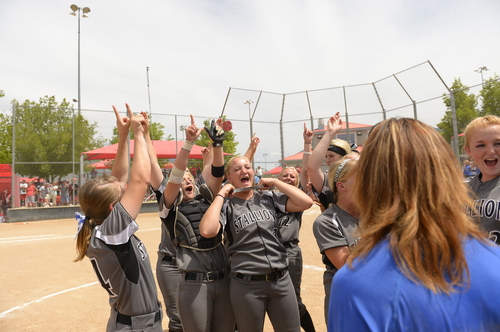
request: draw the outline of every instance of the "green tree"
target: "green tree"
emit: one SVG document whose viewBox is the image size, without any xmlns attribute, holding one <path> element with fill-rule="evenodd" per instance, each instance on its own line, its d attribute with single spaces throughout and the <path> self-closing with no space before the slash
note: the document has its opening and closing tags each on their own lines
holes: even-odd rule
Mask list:
<svg viewBox="0 0 500 332">
<path fill-rule="evenodd" d="M 484 88 L 480 91 L 480 95 L 482 99 L 482 105 L 480 113 L 481 116 L 488 115 L 493 115 L 500 116 L 500 77 L 496 75 L 493 78 L 486 80 L 484 84 Z"/>
<path fill-rule="evenodd" d="M 12 158 L 12 116 L 4 114 L 0 114 L 0 164 L 11 164 Z"/>
<path fill-rule="evenodd" d="M 459 78 L 453 82 L 451 89 L 454 91 L 454 97 L 455 101 L 457 122 L 458 134 L 462 133 L 469 122 L 473 119 L 478 116 L 478 112 L 476 111 L 477 103 L 477 98 L 473 93 L 469 94 L 469 87 L 463 85 Z M 445 93 L 443 100 L 448 109 L 445 114 L 440 123 L 437 124 L 437 127 L 442 130 L 443 137 L 449 142 L 451 142 L 451 137 L 454 136 L 453 127 L 450 95 Z"/>
<path fill-rule="evenodd" d="M 232 155 L 236 155 L 237 147 L 239 143 L 235 140 L 236 134 L 232 130 L 225 132 L 225 138 L 223 144 L 223 151 Z M 206 131 L 204 130 L 195 142 L 196 145 L 202 146 L 206 147 L 212 142 Z M 211 123 L 211 119 L 206 119 L 203 123 L 205 127 L 209 128 Z M 226 162 L 233 156 L 224 156 Z M 222 120 L 226 122 L 226 118 L 224 115 Z"/>
<path fill-rule="evenodd" d="M 158 122 L 151 122 L 149 132 L 150 130 L 150 136 L 152 140 L 163 140 L 165 126 Z M 114 144 L 118 143 L 118 131 L 117 127 L 114 127 L 113 130 L 112 136 L 110 140 L 110 144 Z M 171 141 L 175 139 L 169 134 L 167 138 L 165 140 L 167 141 Z M 134 136 L 133 132 L 131 130 L 131 140 L 133 140 Z"/>
<path fill-rule="evenodd" d="M 105 140 L 97 135 L 97 123 L 91 123 L 81 115 L 75 114 L 73 107 L 65 98 L 61 103 L 57 102 L 55 96 L 45 96 L 37 102 L 27 100 L 22 104 L 13 99 L 12 104 L 15 111 L 15 134 L 16 144 L 15 148 L 16 162 L 45 162 L 41 164 L 16 164 L 16 172 L 23 175 L 48 178 L 61 177 L 71 173 L 74 167 L 71 165 L 73 149 L 73 120 L 75 129 L 74 138 L 74 160 L 78 163 L 81 152 L 101 147 L 105 144 Z"/>
</svg>

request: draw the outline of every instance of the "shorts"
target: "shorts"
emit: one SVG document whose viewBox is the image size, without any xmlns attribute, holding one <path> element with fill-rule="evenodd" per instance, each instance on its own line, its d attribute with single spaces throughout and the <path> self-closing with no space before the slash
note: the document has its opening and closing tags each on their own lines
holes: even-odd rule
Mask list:
<svg viewBox="0 0 500 332">
<path fill-rule="evenodd" d="M 25 200 L 26 198 L 26 194 L 20 194 L 20 198 L 21 200 Z"/>
<path fill-rule="evenodd" d="M 35 197 L 33 196 L 27 196 L 26 199 L 26 203 L 30 204 L 34 204 L 35 202 Z"/>
<path fill-rule="evenodd" d="M 71 197 L 68 196 L 61 196 L 61 203 L 68 203 L 70 202 L 69 198 Z"/>
</svg>

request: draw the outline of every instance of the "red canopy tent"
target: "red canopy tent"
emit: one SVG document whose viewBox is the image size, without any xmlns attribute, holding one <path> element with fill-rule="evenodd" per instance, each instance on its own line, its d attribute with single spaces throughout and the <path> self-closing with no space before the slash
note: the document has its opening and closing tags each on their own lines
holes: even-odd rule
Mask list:
<svg viewBox="0 0 500 332">
<path fill-rule="evenodd" d="M 265 175 L 275 175 L 279 174 L 282 170 L 282 168 L 283 167 L 280 166 L 276 167 L 270 170 L 263 173 Z"/>
<path fill-rule="evenodd" d="M 91 168 L 98 169 L 111 169 L 113 164 L 113 160 L 111 160 L 105 159 L 107 160 L 102 160 L 97 162 L 90 165 Z"/>
<path fill-rule="evenodd" d="M 165 159 L 176 158 L 178 153 L 181 151 L 184 141 L 169 141 L 153 140 L 153 146 L 156 152 L 158 159 Z M 85 160 L 110 159 L 115 159 L 117 151 L 118 144 L 115 144 L 107 146 L 101 148 L 81 153 L 82 155 L 86 155 Z M 201 151 L 203 147 L 198 145 L 194 145 L 191 151 L 189 159 L 203 159 Z M 132 139 L 130 142 L 130 152 L 131 158 L 133 158 L 134 152 L 134 142 Z"/>
</svg>

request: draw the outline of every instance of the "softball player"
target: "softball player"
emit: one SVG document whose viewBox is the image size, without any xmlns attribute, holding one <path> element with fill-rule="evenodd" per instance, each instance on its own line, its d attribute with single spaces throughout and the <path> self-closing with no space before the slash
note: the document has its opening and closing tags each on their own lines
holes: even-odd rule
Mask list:
<svg viewBox="0 0 500 332">
<path fill-rule="evenodd" d="M 156 273 L 158 284 L 162 293 L 167 315 L 169 319 L 168 328 L 169 332 L 183 332 L 182 326 L 177 307 L 176 298 L 178 281 L 179 283 L 180 273 L 177 268 L 175 257 L 175 249 L 170 239 L 170 235 L 165 225 L 161 222 L 161 239 L 158 251 L 158 258 L 156 266 Z M 151 188 L 155 193 L 158 201 L 159 201 L 166 186 L 166 180 L 158 163 L 158 159 L 149 134 L 149 121 L 144 135 L 147 145 L 151 168 L 151 180 L 150 182 Z M 147 113 L 142 113 L 145 118 L 147 119 Z"/>
<path fill-rule="evenodd" d="M 469 183 L 472 190 L 475 195 L 476 211 L 468 211 L 470 216 L 480 217 L 480 225 L 489 235 L 489 239 L 500 245 L 500 149 L 497 144 L 500 138 L 500 118 L 496 116 L 490 115 L 474 119 L 465 129 L 465 150 L 469 156 L 473 159 L 480 171 Z"/>
<path fill-rule="evenodd" d="M 223 229 L 228 240 L 228 249 L 231 265 L 231 278 L 230 297 L 239 332 L 258 332 L 263 330 L 264 319 L 267 312 L 275 331 L 300 331 L 300 323 L 297 300 L 287 268 L 286 250 L 279 237 L 277 213 L 304 211 L 312 205 L 312 200 L 299 189 L 275 179 L 263 178 L 260 183 L 265 188 L 275 187 L 283 193 L 267 191 L 263 192 L 251 190 L 255 173 L 247 157 L 235 157 L 229 161 L 225 171 L 228 183 L 220 190 L 201 221 L 200 228 L 201 234 L 206 237 L 214 237 Z M 225 200 L 234 189 L 234 195 Z"/>
<path fill-rule="evenodd" d="M 322 138 L 308 159 L 307 168 L 309 179 L 312 182 L 313 190 L 318 197 L 322 205 L 322 212 L 333 203 L 332 198 L 332 189 L 329 185 L 327 175 L 322 172 L 321 167 L 324 157 L 328 166 L 341 159 L 352 151 L 348 142 L 340 139 L 335 139 L 336 134 L 342 129 L 342 121 L 340 118 L 340 114 L 338 111 L 334 116 L 330 118 L 327 124 L 325 132 Z"/>
<path fill-rule="evenodd" d="M 175 162 L 172 172 L 160 203 L 160 217 L 170 233 L 172 242 L 176 248 L 176 262 L 181 275 L 178 285 L 176 298 L 183 329 L 192 332 L 198 331 L 203 332 L 215 331 L 226 332 L 233 332 L 235 327 L 234 317 L 230 309 L 229 290 L 229 261 L 226 249 L 222 242 L 222 231 L 210 238 L 200 237 L 199 224 L 203 214 L 208 208 L 212 199 L 212 194 L 205 185 L 201 185 L 199 196 L 195 191 L 194 179 L 190 173 L 184 171 L 187 165 L 191 147 L 203 129 L 198 130 L 192 116 L 191 124 L 186 130 L 186 141 Z M 222 148 L 224 133 L 216 129 L 218 125 L 213 121 L 211 128 L 207 130 L 213 141 L 213 159 L 211 176 L 209 180 L 209 186 L 211 190 L 218 191 L 222 183 L 224 172 L 224 162 Z"/>
<path fill-rule="evenodd" d="M 117 120 L 119 139 L 118 149 L 111 176 L 102 176 L 87 181 L 79 190 L 79 202 L 85 217 L 77 235 L 77 249 L 78 255 L 75 261 L 81 261 L 85 256 L 89 257 L 98 278 L 103 288 L 109 293 L 111 312 L 106 331 L 147 331 L 162 332 L 162 312 L 150 263 L 148 253 L 143 243 L 133 234 L 139 229 L 135 220 L 141 208 L 151 174 L 151 168 L 144 133 L 147 122 L 143 115 L 134 116 L 129 106 L 126 104 L 129 117 L 121 117 L 117 109 L 113 106 Z M 129 169 L 128 164 L 127 137 L 131 126 L 134 133 L 135 152 L 127 190 L 125 187 Z"/>
<path fill-rule="evenodd" d="M 299 232 L 301 227 L 303 210 L 298 212 L 290 212 L 285 214 L 281 214 L 278 221 L 282 243 L 286 249 L 288 264 L 288 270 L 294 287 L 299 309 L 300 319 L 300 325 L 305 332 L 314 332 L 315 330 L 312 319 L 306 307 L 303 303 L 301 297 L 301 284 L 303 268 L 303 262 L 301 249 L 299 245 Z M 299 185 L 299 175 L 297 171 L 294 167 L 285 167 L 280 173 L 277 178 L 281 181 L 296 187 Z"/>
<path fill-rule="evenodd" d="M 358 240 L 356 233 L 358 222 L 357 218 L 359 214 L 352 198 L 351 191 L 354 179 L 350 173 L 356 161 L 345 158 L 342 160 L 331 165 L 329 172 L 330 187 L 334 188 L 333 197 L 335 203 L 324 211 L 313 223 L 313 232 L 322 256 L 322 260 L 326 267 L 323 278 L 325 297 L 324 308 L 325 322 L 328 323 L 328 306 L 331 294 L 330 293 L 331 283 L 335 274 L 344 264 L 351 247 L 357 244 Z"/>
</svg>

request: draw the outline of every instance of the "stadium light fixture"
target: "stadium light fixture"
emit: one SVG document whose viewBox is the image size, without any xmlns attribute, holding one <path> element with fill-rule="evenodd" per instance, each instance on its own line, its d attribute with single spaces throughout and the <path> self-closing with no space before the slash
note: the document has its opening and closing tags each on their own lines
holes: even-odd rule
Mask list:
<svg viewBox="0 0 500 332">
<path fill-rule="evenodd" d="M 481 74 L 481 78 L 482 84 L 483 90 L 484 88 L 484 84 L 483 71 L 487 71 L 489 69 L 485 66 L 482 66 L 475 70 L 475 72 L 477 72 Z"/>
<path fill-rule="evenodd" d="M 82 114 L 81 113 L 81 94 L 80 81 L 81 83 L 80 76 L 80 17 L 87 18 L 87 14 L 91 11 L 89 7 L 86 7 L 82 8 L 74 4 L 73 4 L 69 7 L 72 11 L 69 15 L 76 16 L 78 11 L 78 100 L 78 115 Z M 83 15 L 79 15 L 81 11 L 83 11 Z"/>
</svg>

